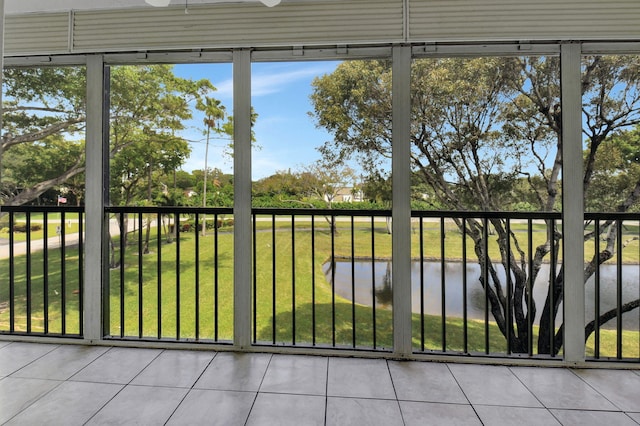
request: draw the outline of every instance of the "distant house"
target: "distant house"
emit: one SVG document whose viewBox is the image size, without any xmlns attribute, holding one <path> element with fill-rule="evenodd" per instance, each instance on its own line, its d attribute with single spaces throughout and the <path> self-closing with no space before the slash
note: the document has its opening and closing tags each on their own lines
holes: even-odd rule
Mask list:
<svg viewBox="0 0 640 426">
<path fill-rule="evenodd" d="M 364 195 L 362 191 L 358 189 L 354 189 L 354 187 L 343 187 L 338 189 L 333 198 L 332 202 L 359 202 L 364 201 Z M 327 198 L 325 195 L 325 199 Z"/>
</svg>

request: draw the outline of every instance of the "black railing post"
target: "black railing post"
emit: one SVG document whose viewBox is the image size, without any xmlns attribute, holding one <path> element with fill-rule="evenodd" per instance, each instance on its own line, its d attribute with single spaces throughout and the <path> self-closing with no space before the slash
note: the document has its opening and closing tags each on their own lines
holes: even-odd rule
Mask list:
<svg viewBox="0 0 640 426">
<path fill-rule="evenodd" d="M 143 336 L 143 312 L 144 310 L 143 297 L 143 242 L 142 233 L 143 223 L 142 219 L 143 217 L 142 213 L 139 213 L 137 222 L 138 228 L 138 310 L 137 314 L 138 316 L 138 337 L 141 339 Z"/>
<path fill-rule="evenodd" d="M 296 343 L 296 274 L 295 259 L 296 255 L 295 232 L 295 215 L 291 214 L 291 254 L 292 258 L 291 275 L 291 282 L 292 300 L 291 304 L 292 314 L 292 343 L 295 347 Z"/>
<path fill-rule="evenodd" d="M 445 231 L 445 219 L 443 216 L 440 220 L 440 260 L 441 274 L 440 278 L 441 290 L 441 334 L 442 352 L 447 352 L 447 338 L 446 315 L 446 279 L 445 272 L 446 274 L 445 243 L 446 234 Z"/>
<path fill-rule="evenodd" d="M 27 212 L 26 215 L 26 329 L 29 335 L 32 331 L 32 259 L 32 245 L 31 222 L 31 212 Z M 64 309 L 61 316 L 64 318 Z"/>
<path fill-rule="evenodd" d="M 617 254 L 616 259 L 616 358 L 620 360 L 623 356 L 623 348 L 622 344 L 623 336 L 623 318 L 622 314 L 623 296 L 622 258 L 623 242 L 622 234 L 623 230 L 622 224 L 623 220 L 619 219 L 615 221 L 616 231 L 616 250 Z"/>
<path fill-rule="evenodd" d="M 181 281 L 180 236 L 180 232 L 179 228 L 180 222 L 179 213 L 174 213 L 174 226 L 176 254 L 176 282 L 175 280 L 176 287 L 176 340 L 181 340 Z"/>
<path fill-rule="evenodd" d="M 196 342 L 200 337 L 200 233 L 198 229 L 199 215 L 197 212 L 194 219 L 195 226 L 194 233 L 195 243 L 194 254 L 195 262 L 194 266 L 195 270 L 194 277 L 194 285 L 195 289 L 194 293 L 195 319 L 195 336 Z M 217 229 L 217 217 L 214 216 L 214 229 Z M 214 271 L 218 271 L 216 267 Z"/>
<path fill-rule="evenodd" d="M 253 306 L 253 325 L 253 344 L 257 343 L 257 301 L 258 297 L 257 282 L 257 235 L 257 215 L 252 213 L 252 226 L 253 230 L 252 237 L 253 242 L 252 247 L 252 254 L 253 272 L 252 276 L 253 286 L 253 298 L 252 302 Z"/>
<path fill-rule="evenodd" d="M 61 222 L 61 243 L 60 247 L 61 259 L 61 311 L 62 334 L 65 335 L 66 333 L 66 311 L 67 313 L 66 305 L 67 293 L 66 260 L 66 216 L 64 211 L 62 210 L 60 224 Z"/>
<path fill-rule="evenodd" d="M 10 210 L 9 215 L 9 301 L 10 321 L 9 332 L 14 334 L 15 330 L 15 221 L 14 212 Z"/>
<path fill-rule="evenodd" d="M 48 212 L 44 212 L 43 215 L 43 301 L 44 333 L 45 335 L 49 333 L 49 264 L 48 235 Z"/>
<path fill-rule="evenodd" d="M 528 352 L 529 356 L 533 356 L 533 324 L 535 319 L 532 314 L 533 300 L 534 277 L 533 260 L 533 223 L 531 218 L 527 219 L 528 233 L 528 244 L 527 248 L 528 252 L 528 277 L 526 289 L 527 289 L 527 318 Z"/>
<path fill-rule="evenodd" d="M 162 213 L 158 212 L 156 217 L 157 239 L 156 244 L 157 242 L 157 338 L 158 340 L 162 339 L 162 269 L 162 225 L 163 217 Z"/>
<path fill-rule="evenodd" d="M 419 239 L 420 261 L 420 323 L 421 345 L 421 350 L 424 351 L 425 349 L 425 269 L 424 246 L 424 217 L 419 217 L 420 222 L 419 225 Z"/>
<path fill-rule="evenodd" d="M 312 276 L 311 281 L 312 307 L 312 345 L 315 346 L 316 344 L 316 286 L 315 271 L 316 273 L 315 264 L 315 251 L 316 247 L 315 232 L 315 215 L 311 214 L 311 270 Z"/>
<path fill-rule="evenodd" d="M 465 354 L 468 353 L 468 312 L 467 289 L 467 240 L 466 218 L 462 218 L 462 276 L 463 298 L 462 302 L 463 304 L 463 351 Z"/>
<path fill-rule="evenodd" d="M 594 357 L 599 360 L 600 356 L 600 284 L 600 263 L 599 259 L 600 247 L 600 223 L 599 219 L 595 219 L 595 226 L 594 233 L 595 231 L 594 246 L 594 256 L 596 259 L 594 283 L 594 301 L 595 327 L 594 331 L 595 335 L 594 348 Z"/>
</svg>

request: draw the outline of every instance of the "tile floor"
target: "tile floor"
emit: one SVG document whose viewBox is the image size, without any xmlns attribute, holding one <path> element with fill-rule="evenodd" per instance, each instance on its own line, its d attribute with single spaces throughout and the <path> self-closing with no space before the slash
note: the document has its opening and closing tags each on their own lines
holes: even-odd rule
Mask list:
<svg viewBox="0 0 640 426">
<path fill-rule="evenodd" d="M 0 425 L 115 425 L 119 424 L 170 425 L 451 425 L 596 425 L 619 426 L 640 424 L 640 371 L 582 370 L 472 365 L 328 357 L 94 347 L 0 342 Z"/>
</svg>

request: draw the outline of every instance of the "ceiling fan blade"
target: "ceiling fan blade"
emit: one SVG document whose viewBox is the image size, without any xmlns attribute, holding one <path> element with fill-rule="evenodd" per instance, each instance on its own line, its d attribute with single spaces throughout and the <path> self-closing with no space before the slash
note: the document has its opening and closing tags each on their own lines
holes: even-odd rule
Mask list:
<svg viewBox="0 0 640 426">
<path fill-rule="evenodd" d="M 260 0 L 265 6 L 269 7 L 273 7 L 277 5 L 282 1 L 280 0 Z"/>
<path fill-rule="evenodd" d="M 169 5 L 170 1 L 171 0 L 145 0 L 146 3 L 152 6 L 157 7 L 166 7 Z"/>
</svg>

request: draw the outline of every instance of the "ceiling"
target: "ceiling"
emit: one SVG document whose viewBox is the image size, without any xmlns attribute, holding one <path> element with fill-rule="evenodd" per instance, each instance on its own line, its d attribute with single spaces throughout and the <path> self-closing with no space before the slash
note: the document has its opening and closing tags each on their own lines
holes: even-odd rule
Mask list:
<svg viewBox="0 0 640 426">
<path fill-rule="evenodd" d="M 149 7 L 144 0 L 5 0 L 5 14 L 16 14 L 46 12 L 56 12 L 76 10 L 118 9 L 132 7 Z M 170 6 L 184 6 L 187 1 L 189 6 L 201 4 L 224 3 L 233 3 L 258 2 L 258 0 L 171 0 Z"/>
</svg>

